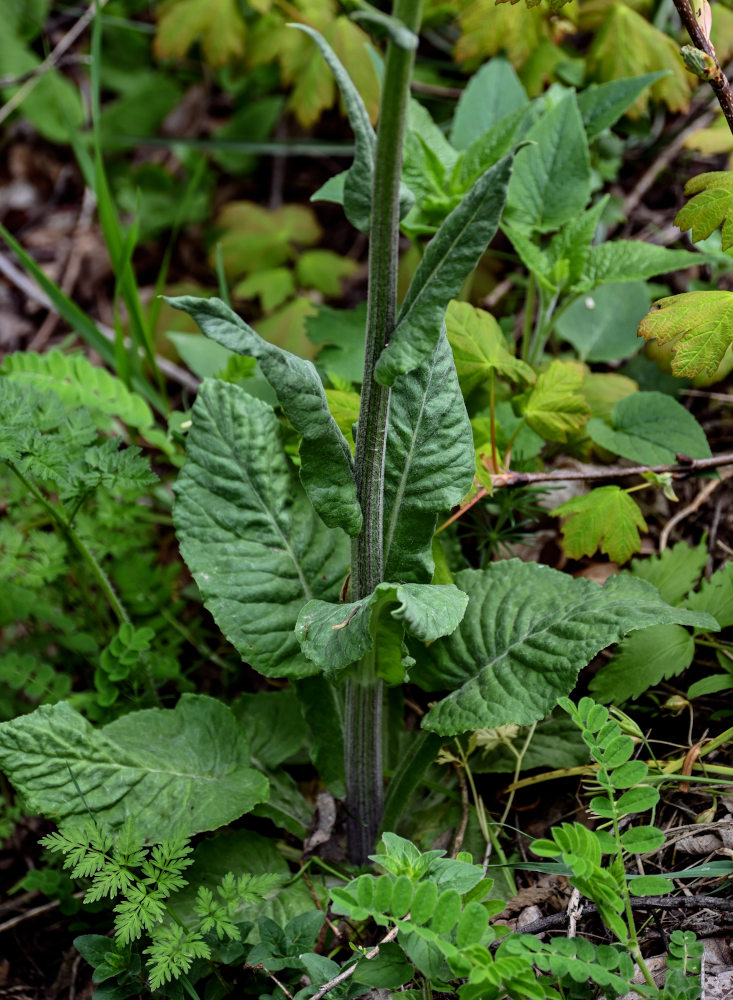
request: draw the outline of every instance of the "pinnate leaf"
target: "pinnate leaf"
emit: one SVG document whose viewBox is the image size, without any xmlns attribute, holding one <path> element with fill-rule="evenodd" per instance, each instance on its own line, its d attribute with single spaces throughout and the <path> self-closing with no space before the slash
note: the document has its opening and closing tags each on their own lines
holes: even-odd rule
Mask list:
<svg viewBox="0 0 733 1000">
<path fill-rule="evenodd" d="M 672 372 L 679 377 L 693 377 L 703 372 L 713 376 L 726 351 L 733 342 L 733 291 L 694 291 L 662 298 L 655 303 L 653 309 L 642 321 L 639 327 L 639 335 L 648 340 L 656 339 L 660 345 L 673 343 Z"/>
<path fill-rule="evenodd" d="M 637 504 L 627 492 L 616 484 L 595 488 L 589 493 L 566 502 L 553 511 L 554 515 L 567 518 L 562 527 L 563 547 L 570 558 L 578 559 L 585 555 L 591 555 L 599 549 L 613 561 L 619 563 L 625 562 L 642 547 L 638 530 L 647 531 L 646 523 Z"/>
<path fill-rule="evenodd" d="M 417 661 L 410 677 L 428 691 L 450 689 L 454 692 L 431 708 L 424 720 L 424 727 L 444 735 L 513 723 L 526 725 L 547 714 L 557 699 L 571 691 L 579 671 L 595 654 L 633 630 L 660 623 L 703 624 L 699 614 L 670 607 L 661 600 L 657 591 L 646 583 L 624 575 L 611 578 L 603 587 L 584 579 L 576 579 L 541 565 L 512 560 L 490 565 L 485 571 L 467 570 L 456 573 L 455 584 L 469 595 L 469 604 L 461 624 L 451 636 L 439 639 L 425 648 L 410 644 Z M 705 615 L 706 624 L 714 620 Z"/>
<path fill-rule="evenodd" d="M 689 180 L 685 186 L 684 192 L 686 196 L 693 195 L 692 199 L 680 210 L 675 219 L 675 223 L 683 232 L 691 228 L 693 243 L 706 238 L 719 226 L 722 226 L 722 249 L 726 252 L 733 244 L 733 175 L 727 171 L 713 171 L 698 175 Z"/>
</svg>

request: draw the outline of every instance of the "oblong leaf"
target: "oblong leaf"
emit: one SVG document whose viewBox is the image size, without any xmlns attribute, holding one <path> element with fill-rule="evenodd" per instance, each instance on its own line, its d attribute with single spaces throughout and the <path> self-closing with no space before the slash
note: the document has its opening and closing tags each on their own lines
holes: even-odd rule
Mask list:
<svg viewBox="0 0 733 1000">
<path fill-rule="evenodd" d="M 624 849 L 632 853 L 647 853 L 658 849 L 665 843 L 665 836 L 663 831 L 655 827 L 647 825 L 629 828 L 621 836 L 621 843 Z"/>
<path fill-rule="evenodd" d="M 193 410 L 193 424 L 187 440 L 187 459 L 175 488 L 174 519 L 183 555 L 217 624 L 247 662 L 266 675 L 300 677 L 315 673 L 317 669 L 302 656 L 293 630 L 299 611 L 306 602 L 316 597 L 335 600 L 347 571 L 350 550 L 345 534 L 324 527 L 303 491 L 281 446 L 278 422 L 272 409 L 235 385 L 211 380 L 203 383 Z"/>
<path fill-rule="evenodd" d="M 398 376 L 414 369 L 431 355 L 441 335 L 443 318 L 449 301 L 457 296 L 465 279 L 471 272 L 496 233 L 503 209 L 514 158 L 510 153 L 488 170 L 479 178 L 460 203 L 447 217 L 427 247 L 411 283 L 399 313 L 396 327 L 387 346 L 380 355 L 375 370 L 375 377 L 382 385 L 391 385 Z"/>
<path fill-rule="evenodd" d="M 469 605 L 461 624 L 451 636 L 440 639 L 426 647 L 411 646 L 416 662 L 410 677 L 427 690 L 454 689 L 452 693 L 432 708 L 422 721 L 425 728 L 447 735 L 512 723 L 527 724 L 547 714 L 557 699 L 572 689 L 579 670 L 599 651 L 635 629 L 666 622 L 696 625 L 696 614 L 664 604 L 654 588 L 630 577 L 615 576 L 603 588 L 585 579 L 575 579 L 544 566 L 511 560 L 491 565 L 485 571 L 467 570 L 455 574 L 456 585 L 469 595 Z"/>
<path fill-rule="evenodd" d="M 174 710 L 150 709 L 130 713 L 101 728 L 95 728 L 67 702 L 44 707 L 0 725 L 0 765 L 33 811 L 64 820 L 93 813 L 94 817 L 116 828 L 129 816 L 133 817 L 139 834 L 156 842 L 180 834 L 190 835 L 226 825 L 268 798 L 268 780 L 250 766 L 249 747 L 245 732 L 226 705 L 208 696 L 184 694 Z"/>
</svg>

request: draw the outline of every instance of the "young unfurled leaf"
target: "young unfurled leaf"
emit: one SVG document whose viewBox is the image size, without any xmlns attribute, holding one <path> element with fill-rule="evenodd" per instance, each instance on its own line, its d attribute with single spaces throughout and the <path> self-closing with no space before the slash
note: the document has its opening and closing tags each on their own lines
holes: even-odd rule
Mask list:
<svg viewBox="0 0 733 1000">
<path fill-rule="evenodd" d="M 464 302 L 451 301 L 446 314 L 446 327 L 462 391 L 465 396 L 485 381 L 492 372 L 514 383 L 532 383 L 536 375 L 529 365 L 517 358 L 508 350 L 506 340 L 496 320 L 490 313 Z"/>
<path fill-rule="evenodd" d="M 693 377 L 703 372 L 713 376 L 726 351 L 733 341 L 733 291 L 695 291 L 663 298 L 655 302 L 652 310 L 639 325 L 639 335 L 648 340 L 656 339 L 660 345 L 673 342 L 672 373 L 679 377 Z"/>
<path fill-rule="evenodd" d="M 720 225 L 722 229 L 722 249 L 726 252 L 733 244 L 733 176 L 727 171 L 715 171 L 703 173 L 692 178 L 685 185 L 684 194 L 693 198 L 680 210 L 675 219 L 675 224 L 683 231 L 691 229 L 693 243 L 706 238 Z"/>
<path fill-rule="evenodd" d="M 619 563 L 625 562 L 642 547 L 638 530 L 647 531 L 647 526 L 638 506 L 625 490 L 616 485 L 609 485 L 594 489 L 588 494 L 572 499 L 552 511 L 554 515 L 567 518 L 562 527 L 563 547 L 570 558 L 578 559 L 585 555 L 591 555 L 599 549 L 613 561 Z"/>
<path fill-rule="evenodd" d="M 173 58 L 182 59 L 194 43 L 200 39 L 206 61 L 213 67 L 219 67 L 243 55 L 246 29 L 236 0 L 167 0 L 160 7 L 158 13 L 158 24 L 155 41 L 155 53 L 158 59 Z"/>
<path fill-rule="evenodd" d="M 547 440 L 563 442 L 567 440 L 567 435 L 579 432 L 585 425 L 590 412 L 589 405 L 582 394 L 583 368 L 576 363 L 556 360 L 552 362 L 547 370 L 539 375 L 535 385 L 528 397 L 522 413 L 530 427 Z"/>
</svg>

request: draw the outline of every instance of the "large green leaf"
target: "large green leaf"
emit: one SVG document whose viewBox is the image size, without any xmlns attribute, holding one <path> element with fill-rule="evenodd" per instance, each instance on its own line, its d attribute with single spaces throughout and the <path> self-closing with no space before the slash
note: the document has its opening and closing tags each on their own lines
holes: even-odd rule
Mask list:
<svg viewBox="0 0 733 1000">
<path fill-rule="evenodd" d="M 216 622 L 244 658 L 263 674 L 302 677 L 315 671 L 302 655 L 293 631 L 300 607 L 313 598 L 336 599 L 347 571 L 349 552 L 347 539 L 340 531 L 327 529 L 315 513 L 300 485 L 281 445 L 277 419 L 271 408 L 231 383 L 205 381 L 193 409 L 193 425 L 188 436 L 187 459 L 176 486 L 174 517 L 183 555 Z"/>
<path fill-rule="evenodd" d="M 673 463 L 678 452 L 694 458 L 710 458 L 711 452 L 704 431 L 693 415 L 669 395 L 657 392 L 636 392 L 620 400 L 614 407 L 611 414 L 611 426 L 596 417 L 588 421 L 587 432 L 593 441 L 605 448 L 632 461 L 651 465 Z"/>
<path fill-rule="evenodd" d="M 645 89 L 666 74 L 663 70 L 634 77 L 627 77 L 589 86 L 576 96 L 589 143 L 605 129 L 611 127 L 636 100 Z"/>
<path fill-rule="evenodd" d="M 357 500 L 351 449 L 329 410 L 322 382 L 312 363 L 265 341 L 221 300 L 183 296 L 166 300 L 172 305 L 190 314 L 209 338 L 237 353 L 256 358 L 265 377 L 273 388 L 286 415 L 302 438 L 300 450 L 302 482 L 314 507 L 328 526 L 344 528 L 350 535 L 358 534 L 363 517 Z"/>
<path fill-rule="evenodd" d="M 613 240 L 591 247 L 586 270 L 587 287 L 593 287 L 598 284 L 641 280 L 676 270 L 705 263 L 706 257 L 698 253 L 682 250 L 674 250 L 646 243 L 640 240 Z"/>
<path fill-rule="evenodd" d="M 461 624 L 452 635 L 420 648 L 411 643 L 411 650 L 417 661 L 411 672 L 411 678 L 428 690 L 452 689 L 452 693 L 428 711 L 422 725 L 445 736 L 480 728 L 489 728 L 509 723 L 528 724 L 546 715 L 557 699 L 571 692 L 578 673 L 598 652 L 634 630 L 657 624 L 674 623 L 708 627 L 715 619 L 666 605 L 652 586 L 625 575 L 613 577 L 604 587 L 542 566 L 513 560 L 493 564 L 483 571 L 467 570 L 455 574 L 455 584 L 469 595 L 469 605 Z"/>
<path fill-rule="evenodd" d="M 620 704 L 631 698 L 636 698 L 649 688 L 657 685 L 663 680 L 677 675 L 690 666 L 694 655 L 695 643 L 689 632 L 678 624 L 667 624 L 654 626 L 634 632 L 620 644 L 616 656 L 597 673 L 589 685 L 594 698 L 602 702 Z"/>
<path fill-rule="evenodd" d="M 413 371 L 396 379 L 391 392 L 386 449 L 384 490 L 384 571 L 387 579 L 424 583 L 431 579 L 433 570 L 431 544 L 437 514 L 458 504 L 470 490 L 473 481 L 474 461 L 471 430 L 448 341 L 443 332 L 430 358 Z"/>
<path fill-rule="evenodd" d="M 476 182 L 456 208 L 449 214 L 427 247 L 411 283 L 399 313 L 396 327 L 388 344 L 379 357 L 375 371 L 376 380 L 385 385 L 391 385 L 398 376 L 414 369 L 431 355 L 441 335 L 442 323 L 448 302 L 457 296 L 465 279 L 472 271 L 495 234 L 502 214 L 514 156 L 508 155 L 484 173 Z"/>
<path fill-rule="evenodd" d="M 704 371 L 709 375 L 713 375 L 733 341 L 733 293 L 726 290 L 713 291 L 694 291 L 666 297 L 656 301 L 652 310 L 639 325 L 639 335 L 647 340 L 656 339 L 659 344 L 673 343 L 672 373 L 678 377 L 693 377 Z"/>
<path fill-rule="evenodd" d="M 540 374 L 525 403 L 523 415 L 529 425 L 537 434 L 551 441 L 567 441 L 567 434 L 578 433 L 585 425 L 590 412 L 589 406 L 582 392 L 583 370 L 577 363 L 554 360 L 545 371 Z"/>
<path fill-rule="evenodd" d="M 619 563 L 625 562 L 641 548 L 639 530 L 647 531 L 647 526 L 639 508 L 630 494 L 616 484 L 596 487 L 588 493 L 573 498 L 552 511 L 553 515 L 566 518 L 562 528 L 564 550 L 570 558 L 579 559 L 584 555 L 593 555 L 598 548 L 613 561 Z"/>
<path fill-rule="evenodd" d="M 546 232 L 558 229 L 584 209 L 590 197 L 591 177 L 588 145 L 575 95 L 570 91 L 530 129 L 525 138 L 530 144 L 519 150 L 507 196 L 506 219 L 514 227 Z"/>
<path fill-rule="evenodd" d="M 473 306 L 469 303 L 455 301 L 450 303 L 446 315 L 446 326 L 462 392 L 466 396 L 485 381 L 494 373 L 514 383 L 532 383 L 536 375 L 529 365 L 514 356 L 508 348 L 506 339 L 499 325 L 491 313 Z"/>
<path fill-rule="evenodd" d="M 245 732 L 223 702 L 206 696 L 184 694 L 173 710 L 149 709 L 130 713 L 97 730 L 67 702 L 41 707 L 0 726 L 0 765 L 33 811 L 61 820 L 89 815 L 116 827 L 131 815 L 141 835 L 156 841 L 182 833 L 188 836 L 228 824 L 268 797 L 268 780 L 250 766 L 249 747 Z"/>
<path fill-rule="evenodd" d="M 642 343 L 637 335 L 638 324 L 648 311 L 651 301 L 646 284 L 642 282 L 627 282 L 600 286 L 592 292 L 578 297 L 559 315 L 555 325 L 556 332 L 565 340 L 573 345 L 582 361 L 604 362 L 623 359 L 631 356 L 640 350 Z"/>
<path fill-rule="evenodd" d="M 473 75 L 458 101 L 450 135 L 452 145 L 459 150 L 468 149 L 474 141 L 508 115 L 527 106 L 529 102 L 523 87 L 511 63 L 502 57 L 492 59 Z"/>
<path fill-rule="evenodd" d="M 428 643 L 455 630 L 464 614 L 469 599 L 453 585 L 398 584 L 381 583 L 372 594 L 360 602 L 337 604 L 314 600 L 305 605 L 298 618 L 296 633 L 305 655 L 326 674 L 335 675 L 367 654 L 375 645 L 378 662 L 384 652 L 390 660 L 393 652 L 379 648 L 385 635 L 396 638 L 399 646 L 404 632 Z M 391 618 L 402 625 L 397 630 L 388 622 L 388 633 L 380 632 L 381 622 L 388 611 Z"/>
</svg>

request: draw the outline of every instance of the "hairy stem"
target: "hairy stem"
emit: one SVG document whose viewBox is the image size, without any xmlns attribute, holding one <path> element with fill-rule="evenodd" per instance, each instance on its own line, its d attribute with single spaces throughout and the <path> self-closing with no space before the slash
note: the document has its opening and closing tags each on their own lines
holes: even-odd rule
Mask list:
<svg viewBox="0 0 733 1000">
<path fill-rule="evenodd" d="M 374 380 L 374 368 L 395 327 L 397 311 L 397 291 L 400 183 L 403 145 L 414 54 L 389 41 L 387 50 L 377 137 L 369 255 L 369 284 L 364 375 L 355 456 L 355 475 L 363 519 L 362 530 L 352 544 L 351 575 L 351 601 L 357 601 L 369 595 L 383 579 L 383 497 L 384 463 L 390 390 Z M 365 862 L 376 841 L 383 807 L 381 738 L 382 686 L 372 657 L 356 666 L 354 676 L 347 681 L 345 751 L 346 763 L 349 857 L 355 863 Z M 415 33 L 419 27 L 422 0 L 394 0 L 393 16 Z"/>
</svg>

